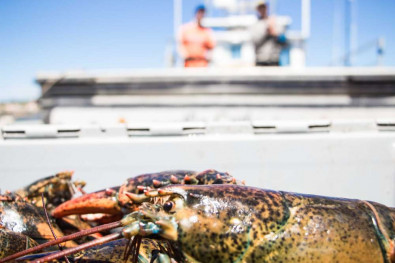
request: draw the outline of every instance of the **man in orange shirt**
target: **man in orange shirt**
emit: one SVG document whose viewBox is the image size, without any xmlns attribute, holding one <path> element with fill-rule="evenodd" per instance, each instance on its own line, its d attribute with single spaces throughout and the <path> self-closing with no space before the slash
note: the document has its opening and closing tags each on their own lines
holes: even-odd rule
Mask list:
<svg viewBox="0 0 395 263">
<path fill-rule="evenodd" d="M 182 26 L 180 34 L 179 45 L 179 50 L 181 55 L 184 59 L 184 67 L 207 67 L 209 62 L 208 57 L 208 51 L 214 48 L 215 44 L 213 36 L 211 29 L 203 27 L 201 23 L 206 11 L 204 5 L 200 5 L 196 8 L 195 19 L 196 20 Z"/>
</svg>

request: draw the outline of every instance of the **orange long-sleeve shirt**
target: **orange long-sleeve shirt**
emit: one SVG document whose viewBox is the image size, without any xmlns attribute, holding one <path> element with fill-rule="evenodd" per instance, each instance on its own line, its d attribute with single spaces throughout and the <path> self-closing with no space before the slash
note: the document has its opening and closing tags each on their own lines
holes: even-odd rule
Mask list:
<svg viewBox="0 0 395 263">
<path fill-rule="evenodd" d="M 206 67 L 208 64 L 207 51 L 213 49 L 215 45 L 215 43 L 211 29 L 199 26 L 196 22 L 193 22 L 183 25 L 180 31 L 180 54 L 184 57 L 185 61 L 185 67 Z"/>
</svg>

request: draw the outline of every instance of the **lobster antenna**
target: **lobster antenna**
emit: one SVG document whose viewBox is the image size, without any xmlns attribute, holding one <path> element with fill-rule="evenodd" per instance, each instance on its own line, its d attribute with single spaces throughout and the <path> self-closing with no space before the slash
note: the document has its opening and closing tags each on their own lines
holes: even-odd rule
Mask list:
<svg viewBox="0 0 395 263">
<path fill-rule="evenodd" d="M 42 193 L 41 196 L 43 206 L 47 222 L 48 225 L 55 240 L 57 240 L 57 237 L 54 231 L 51 223 L 49 219 L 48 213 L 46 207 L 45 199 L 44 197 L 44 193 Z M 59 250 L 62 251 L 63 249 L 63 247 L 59 244 L 58 243 Z M 67 263 L 70 263 L 67 257 L 65 256 L 64 258 Z"/>
<path fill-rule="evenodd" d="M 99 245 L 103 244 L 110 241 L 115 240 L 123 236 L 122 235 L 122 234 L 123 233 L 120 232 L 116 233 L 110 234 L 102 238 L 87 242 L 76 247 L 71 248 L 60 251 L 35 260 L 29 262 L 34 263 L 38 263 L 47 262 L 63 257 L 76 253 L 82 250 L 86 249 Z"/>
<path fill-rule="evenodd" d="M 114 222 L 102 225 L 89 229 L 85 230 L 65 236 L 61 237 L 56 240 L 53 240 L 43 244 L 25 250 L 14 254 L 9 256 L 2 259 L 0 259 L 0 263 L 3 263 L 8 261 L 15 260 L 15 259 L 29 254 L 35 252 L 39 251 L 45 248 L 59 244 L 80 237 L 107 230 L 122 226 L 121 222 L 119 221 L 115 221 L 117 222 Z"/>
</svg>

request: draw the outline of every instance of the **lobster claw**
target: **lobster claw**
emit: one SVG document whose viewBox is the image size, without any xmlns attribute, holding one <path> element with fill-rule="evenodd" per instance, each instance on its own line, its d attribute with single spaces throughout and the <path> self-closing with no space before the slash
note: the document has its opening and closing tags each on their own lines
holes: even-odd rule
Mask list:
<svg viewBox="0 0 395 263">
<path fill-rule="evenodd" d="M 121 209 L 118 204 L 116 196 L 118 188 L 111 188 L 109 189 L 84 195 L 74 199 L 68 201 L 60 205 L 53 210 L 52 215 L 53 217 L 58 218 L 64 217 L 69 215 L 78 214 L 100 213 L 114 215 L 122 215 Z"/>
</svg>

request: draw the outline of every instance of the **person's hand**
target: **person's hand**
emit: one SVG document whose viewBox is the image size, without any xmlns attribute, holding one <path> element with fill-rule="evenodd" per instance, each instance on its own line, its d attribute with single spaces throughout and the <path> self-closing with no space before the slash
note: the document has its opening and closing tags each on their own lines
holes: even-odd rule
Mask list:
<svg viewBox="0 0 395 263">
<path fill-rule="evenodd" d="M 276 30 L 276 18 L 274 16 L 270 16 L 269 18 L 268 16 L 268 34 L 272 36 L 278 36 L 278 32 Z"/>
</svg>

